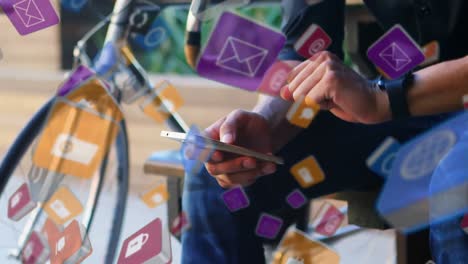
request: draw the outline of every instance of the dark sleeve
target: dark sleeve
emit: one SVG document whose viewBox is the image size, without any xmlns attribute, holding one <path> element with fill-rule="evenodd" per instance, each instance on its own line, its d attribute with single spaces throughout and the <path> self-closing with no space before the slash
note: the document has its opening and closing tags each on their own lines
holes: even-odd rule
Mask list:
<svg viewBox="0 0 468 264">
<path fill-rule="evenodd" d="M 332 45 L 327 49 L 342 58 L 344 57 L 342 46 L 343 46 L 344 30 L 344 18 L 345 0 L 323 0 L 320 3 L 312 5 L 308 5 L 305 0 L 282 0 L 282 9 L 283 17 L 282 30 L 287 38 L 286 44 L 279 56 L 279 59 L 284 60 L 304 60 L 304 58 L 296 53 L 294 49 L 294 44 L 307 29 L 312 24 L 317 24 L 323 28 L 332 39 Z"/>
</svg>

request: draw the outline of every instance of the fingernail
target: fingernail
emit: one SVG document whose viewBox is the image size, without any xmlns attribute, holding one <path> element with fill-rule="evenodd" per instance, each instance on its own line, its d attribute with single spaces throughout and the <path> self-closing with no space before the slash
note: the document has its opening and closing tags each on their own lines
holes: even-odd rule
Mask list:
<svg viewBox="0 0 468 264">
<path fill-rule="evenodd" d="M 247 159 L 242 162 L 243 167 L 248 169 L 252 169 L 256 167 L 256 165 L 254 161 L 249 159 Z"/>
<path fill-rule="evenodd" d="M 231 133 L 227 133 L 223 135 L 221 141 L 225 143 L 231 143 L 233 139 L 233 137 Z"/>
<path fill-rule="evenodd" d="M 271 174 L 275 172 L 276 168 L 274 164 L 268 164 L 264 166 L 262 170 L 263 173 L 266 174 Z"/>
</svg>

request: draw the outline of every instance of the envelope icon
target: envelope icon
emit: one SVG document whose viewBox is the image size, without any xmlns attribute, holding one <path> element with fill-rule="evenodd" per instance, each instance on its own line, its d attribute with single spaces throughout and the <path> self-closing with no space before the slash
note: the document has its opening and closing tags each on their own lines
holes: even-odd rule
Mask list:
<svg viewBox="0 0 468 264">
<path fill-rule="evenodd" d="M 268 54 L 268 50 L 257 46 L 253 44 L 243 40 L 230 36 L 229 36 L 226 41 L 218 58 L 217 57 L 216 65 L 224 69 L 250 77 L 255 77 L 257 73 Z"/>
<path fill-rule="evenodd" d="M 387 48 L 383 49 L 379 55 L 386 63 L 396 71 L 400 71 L 402 69 L 411 62 L 411 60 L 409 56 L 404 52 L 402 48 L 398 46 L 395 42 L 392 42 Z"/>
<path fill-rule="evenodd" d="M 36 25 L 45 21 L 45 19 L 37 5 L 35 1 L 33 0 L 24 0 L 17 3 L 13 6 L 15 11 L 16 12 L 23 23 L 25 27 L 30 27 Z"/>
</svg>

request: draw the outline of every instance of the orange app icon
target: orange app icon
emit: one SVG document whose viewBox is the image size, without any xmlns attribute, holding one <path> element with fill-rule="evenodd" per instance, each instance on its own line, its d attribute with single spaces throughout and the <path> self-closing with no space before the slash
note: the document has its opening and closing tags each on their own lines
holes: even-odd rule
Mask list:
<svg viewBox="0 0 468 264">
<path fill-rule="evenodd" d="M 90 178 L 94 174 L 118 133 L 119 127 L 116 122 L 97 114 L 93 113 L 89 110 L 73 106 L 66 102 L 58 100 L 52 108 L 46 125 L 42 132 L 33 155 L 33 162 L 38 167 L 62 174 L 85 178 Z"/>
<path fill-rule="evenodd" d="M 307 188 L 312 186 L 321 182 L 325 179 L 325 175 L 318 162 L 313 156 L 310 156 L 292 166 L 290 170 L 291 173 L 302 188 Z"/>
<path fill-rule="evenodd" d="M 150 208 L 154 208 L 166 202 L 169 198 L 169 194 L 167 190 L 167 185 L 163 183 L 164 184 L 160 184 L 148 192 L 144 194 L 141 198 L 146 205 Z"/>
<path fill-rule="evenodd" d="M 56 224 L 60 225 L 64 224 L 78 215 L 84 210 L 80 202 L 70 190 L 65 186 L 61 186 L 52 196 L 46 203 L 44 207 L 44 210 L 48 215 Z"/>
<path fill-rule="evenodd" d="M 44 236 L 45 238 L 48 242 L 50 248 L 53 248 L 55 242 L 59 237 L 63 231 L 61 226 L 57 226 L 50 218 L 47 218 L 42 228 L 41 232 Z"/>
<path fill-rule="evenodd" d="M 431 41 L 422 48 L 425 57 L 425 61 L 420 65 L 428 65 L 436 62 L 439 60 L 440 52 L 439 42 L 437 41 Z"/>
<path fill-rule="evenodd" d="M 51 264 L 59 264 L 74 263 L 72 264 L 80 263 L 92 253 L 92 247 L 85 229 L 79 222 L 74 219 L 54 241 L 53 239 L 53 246 L 51 247 L 50 260 Z"/>
<path fill-rule="evenodd" d="M 286 115 L 287 120 L 292 124 L 293 124 L 300 127 L 307 128 L 318 113 L 320 109 L 320 108 L 317 104 L 308 105 L 304 102 L 306 101 L 300 99 L 295 102 L 291 107 Z"/>
<path fill-rule="evenodd" d="M 183 100 L 176 88 L 166 81 L 164 81 L 156 87 L 150 97 L 145 100 L 140 106 L 140 107 L 144 113 L 159 123 L 163 123 L 170 115 L 172 113 L 178 110 L 183 104 Z"/>
</svg>

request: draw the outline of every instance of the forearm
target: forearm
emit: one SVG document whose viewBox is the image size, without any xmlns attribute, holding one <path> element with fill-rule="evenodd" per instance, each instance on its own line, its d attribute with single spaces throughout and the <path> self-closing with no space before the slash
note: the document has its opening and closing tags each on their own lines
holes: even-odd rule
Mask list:
<svg viewBox="0 0 468 264">
<path fill-rule="evenodd" d="M 463 58 L 445 62 L 420 70 L 415 75 L 415 82 L 413 87 L 409 90 L 407 98 L 410 112 L 412 116 L 420 116 L 455 111 L 463 109 L 462 96 L 468 93 L 468 55 Z"/>
<path fill-rule="evenodd" d="M 285 116 L 291 105 L 291 103 L 283 100 L 279 98 L 265 95 L 260 95 L 257 103 L 253 110 L 255 112 L 261 115 L 267 119 L 270 125 L 274 140 L 274 145 L 273 147 L 274 151 L 277 151 L 286 144 L 298 134 L 302 129 L 289 123 Z"/>
</svg>

